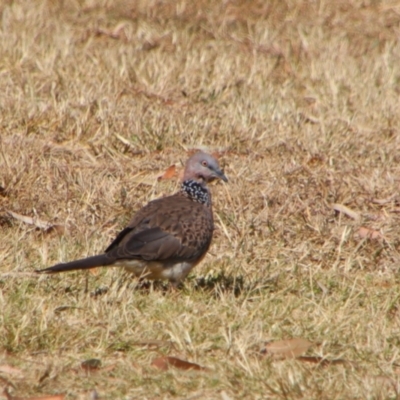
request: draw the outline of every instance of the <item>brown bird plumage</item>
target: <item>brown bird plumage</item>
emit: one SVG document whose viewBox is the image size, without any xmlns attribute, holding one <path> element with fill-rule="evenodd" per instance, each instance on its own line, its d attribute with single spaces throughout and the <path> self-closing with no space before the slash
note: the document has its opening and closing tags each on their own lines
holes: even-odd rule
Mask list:
<svg viewBox="0 0 400 400">
<path fill-rule="evenodd" d="M 180 191 L 173 195 L 152 201 L 137 212 L 126 228 L 121 231 L 103 254 L 98 255 L 75 261 L 60 264 L 38 271 L 40 273 L 53 273 L 92 268 L 100 266 L 116 266 L 123 267 L 137 276 L 152 279 L 167 279 L 175 286 L 185 278 L 193 267 L 201 261 L 207 252 L 211 243 L 214 228 L 211 197 L 207 182 L 217 178 L 227 181 L 215 158 L 205 152 L 199 152 L 188 158 Z"/>
</svg>

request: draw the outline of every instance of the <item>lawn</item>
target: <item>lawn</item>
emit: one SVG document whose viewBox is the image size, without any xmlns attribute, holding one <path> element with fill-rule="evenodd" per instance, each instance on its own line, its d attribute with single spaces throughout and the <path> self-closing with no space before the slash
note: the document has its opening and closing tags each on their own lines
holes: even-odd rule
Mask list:
<svg viewBox="0 0 400 400">
<path fill-rule="evenodd" d="M 5 0 L 0 3 L 0 387 L 0 400 L 123 399 L 392 399 L 400 397 L 400 163 L 400 3 L 385 1 L 213 1 Z M 166 283 L 143 284 L 120 268 L 105 268 L 49 276 L 37 275 L 34 270 L 102 252 L 141 206 L 153 199 L 176 192 L 180 186 L 177 177 L 159 178 L 174 164 L 178 175 L 188 155 L 199 148 L 216 154 L 230 182 L 211 184 L 216 229 L 210 251 L 177 291 L 170 291 Z M 300 353 L 275 351 L 280 341 L 290 347 L 294 343 L 308 343 Z"/>
</svg>

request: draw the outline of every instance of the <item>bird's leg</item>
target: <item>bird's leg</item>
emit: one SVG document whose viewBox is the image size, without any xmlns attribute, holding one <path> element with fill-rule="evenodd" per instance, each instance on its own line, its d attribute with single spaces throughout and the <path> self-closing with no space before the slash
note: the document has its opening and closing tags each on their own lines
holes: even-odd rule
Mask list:
<svg viewBox="0 0 400 400">
<path fill-rule="evenodd" d="M 180 293 L 179 287 L 181 286 L 181 282 L 179 281 L 170 281 L 168 287 L 168 291 L 172 298 L 173 297 L 177 297 Z"/>
</svg>

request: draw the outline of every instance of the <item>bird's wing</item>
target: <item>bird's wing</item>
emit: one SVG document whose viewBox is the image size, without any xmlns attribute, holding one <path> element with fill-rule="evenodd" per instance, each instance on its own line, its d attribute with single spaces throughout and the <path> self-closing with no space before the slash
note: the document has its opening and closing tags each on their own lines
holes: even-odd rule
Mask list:
<svg viewBox="0 0 400 400">
<path fill-rule="evenodd" d="M 156 200 L 143 207 L 134 217 L 126 228 L 122 230 L 106 251 L 109 257 L 119 259 L 141 259 L 147 261 L 163 261 L 167 262 L 194 261 L 201 257 L 207 251 L 212 239 L 213 223 L 211 210 L 203 205 L 192 201 L 182 196 L 175 195 Z"/>
</svg>

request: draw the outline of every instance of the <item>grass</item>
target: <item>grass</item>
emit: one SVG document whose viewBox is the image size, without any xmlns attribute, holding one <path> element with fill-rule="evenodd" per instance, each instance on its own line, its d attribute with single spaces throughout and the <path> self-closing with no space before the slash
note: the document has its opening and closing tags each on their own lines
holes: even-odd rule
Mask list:
<svg viewBox="0 0 400 400">
<path fill-rule="evenodd" d="M 400 353 L 399 274 L 399 178 L 400 123 L 399 4 L 382 1 L 194 1 L 9 1 L 0 4 L 0 266 L 0 383 L 11 395 L 25 398 L 60 393 L 70 398 L 139 399 L 183 398 L 247 399 L 393 399 L 399 396 Z M 163 285 L 143 286 L 119 269 L 99 269 L 94 273 L 72 273 L 55 276 L 35 276 L 33 270 L 103 251 L 135 211 L 150 200 L 177 190 L 177 181 L 157 179 L 170 164 L 182 165 L 189 151 L 202 146 L 218 153 L 230 183 L 212 185 L 216 230 L 211 250 L 177 294 L 164 291 Z M 261 354 L 265 341 L 304 337 L 315 344 L 306 354 L 347 362 L 322 366 L 293 359 L 277 361 Z M 151 366 L 152 359 L 163 355 L 176 356 L 208 368 L 202 371 L 158 370 Z M 12 218 L 8 211 L 61 225 L 60 229 L 46 231 Z M 98 371 L 81 370 L 82 361 L 97 358 L 103 363 Z M 333 209 L 335 203 L 359 213 L 355 219 Z"/>
</svg>

